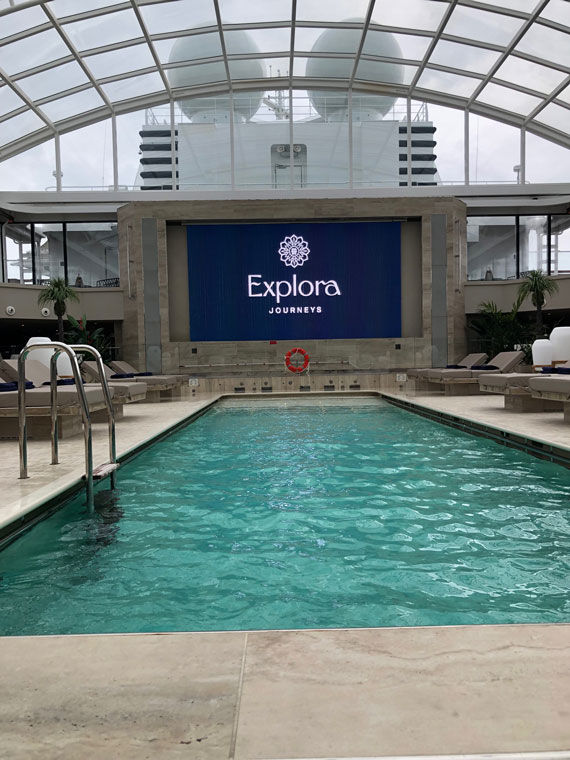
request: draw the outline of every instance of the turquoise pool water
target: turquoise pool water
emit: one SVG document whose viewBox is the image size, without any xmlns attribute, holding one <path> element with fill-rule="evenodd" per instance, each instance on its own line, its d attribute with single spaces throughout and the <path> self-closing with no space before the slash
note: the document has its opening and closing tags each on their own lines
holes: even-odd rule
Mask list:
<svg viewBox="0 0 570 760">
<path fill-rule="evenodd" d="M 381 402 L 354 403 L 259 408 L 216 408 L 120 468 L 117 492 L 98 491 L 96 515 L 86 516 L 82 495 L 8 547 L 0 556 L 0 632 L 7 635 L 100 632 L 386 626 L 569 621 L 570 474 L 567 470 L 482 439 L 458 432 Z"/>
</svg>

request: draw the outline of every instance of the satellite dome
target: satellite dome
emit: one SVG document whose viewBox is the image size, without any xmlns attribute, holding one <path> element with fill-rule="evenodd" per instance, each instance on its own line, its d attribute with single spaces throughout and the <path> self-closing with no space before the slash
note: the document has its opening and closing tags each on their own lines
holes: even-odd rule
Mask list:
<svg viewBox="0 0 570 760">
<path fill-rule="evenodd" d="M 325 31 L 318 37 L 311 52 L 323 54 L 348 53 L 354 55 L 358 49 L 362 35 L 362 28 L 346 29 L 333 28 Z M 338 78 L 346 80 L 350 78 L 354 64 L 354 58 L 316 58 L 310 57 L 307 62 L 306 71 L 307 78 L 314 79 Z M 390 83 L 401 84 L 403 80 L 403 69 L 401 64 L 360 59 L 357 71 L 357 78 L 380 83 Z M 325 119 L 338 118 L 339 113 L 348 111 L 348 93 L 322 90 L 311 90 L 309 94 L 313 108 Z M 394 36 L 388 32 L 369 30 L 366 36 L 362 54 L 401 59 L 401 50 Z M 353 105 L 353 113 L 366 111 L 369 118 L 377 118 L 385 115 L 394 104 L 396 97 L 367 95 L 361 99 L 365 104 L 364 108 Z M 345 19 L 345 22 L 364 24 L 363 19 Z"/>
<path fill-rule="evenodd" d="M 214 62 L 168 69 L 168 79 L 173 90 L 227 81 L 226 70 L 223 60 Z M 179 38 L 172 47 L 169 58 L 169 63 L 183 62 L 219 57 L 221 53 L 219 36 L 217 32 L 200 34 Z M 179 101 L 182 110 L 192 121 L 229 121 L 230 98 L 226 95 L 218 97 L 208 97 L 190 98 Z M 259 79 L 265 77 L 265 69 L 263 61 L 256 58 L 230 61 L 230 73 L 233 80 L 246 80 Z M 225 32 L 224 37 L 227 54 L 259 54 L 259 50 L 247 32 L 240 30 Z M 250 120 L 260 107 L 264 91 L 238 93 L 234 98 L 234 112 L 244 120 Z"/>
</svg>

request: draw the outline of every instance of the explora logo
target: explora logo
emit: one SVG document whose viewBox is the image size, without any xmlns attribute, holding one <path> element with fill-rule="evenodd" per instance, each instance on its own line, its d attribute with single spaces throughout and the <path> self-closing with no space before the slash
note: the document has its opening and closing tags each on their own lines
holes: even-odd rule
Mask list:
<svg viewBox="0 0 570 760">
<path fill-rule="evenodd" d="M 330 296 L 341 296 L 341 291 L 338 284 L 335 280 L 302 280 L 298 282 L 296 273 L 292 275 L 292 280 L 274 281 L 268 282 L 262 279 L 263 274 L 248 274 L 248 294 L 249 298 L 272 296 L 278 304 L 284 298 L 300 296 L 307 297 L 323 295 Z M 300 236 L 292 235 L 286 237 L 280 244 L 279 253 L 281 261 L 287 266 L 295 268 L 302 265 L 307 261 L 310 250 L 306 241 Z"/>
</svg>

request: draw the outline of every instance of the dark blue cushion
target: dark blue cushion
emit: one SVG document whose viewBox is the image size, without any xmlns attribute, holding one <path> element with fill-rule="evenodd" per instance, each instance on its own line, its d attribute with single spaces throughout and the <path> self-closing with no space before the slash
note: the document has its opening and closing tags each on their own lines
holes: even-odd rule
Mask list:
<svg viewBox="0 0 570 760">
<path fill-rule="evenodd" d="M 546 366 L 541 368 L 541 373 L 548 374 L 550 374 L 556 371 L 555 367 L 551 366 Z"/>
<path fill-rule="evenodd" d="M 112 375 L 111 374 L 111 379 L 130 378 L 136 377 L 134 373 L 117 373 Z"/>
<path fill-rule="evenodd" d="M 18 382 L 16 381 L 5 383 L 0 383 L 0 391 L 5 392 L 18 390 Z M 25 389 L 33 389 L 34 387 L 33 383 L 29 381 L 25 381 Z"/>
<path fill-rule="evenodd" d="M 58 386 L 62 386 L 75 385 L 75 380 L 73 379 L 59 379 L 58 378 L 57 383 Z M 42 384 L 45 386 L 49 386 L 50 385 L 50 381 L 46 381 Z"/>
<path fill-rule="evenodd" d="M 451 364 L 447 365 L 446 364 L 446 369 L 462 369 L 467 368 L 465 365 Z"/>
<path fill-rule="evenodd" d="M 137 377 L 151 376 L 154 374 L 151 372 L 139 372 L 134 374 Z"/>
<path fill-rule="evenodd" d="M 570 374 L 570 367 L 559 367 L 555 370 L 557 374 Z"/>
<path fill-rule="evenodd" d="M 484 364 L 486 365 L 475 365 L 470 368 L 473 370 L 496 370 L 500 369 L 497 366 L 489 364 Z"/>
</svg>

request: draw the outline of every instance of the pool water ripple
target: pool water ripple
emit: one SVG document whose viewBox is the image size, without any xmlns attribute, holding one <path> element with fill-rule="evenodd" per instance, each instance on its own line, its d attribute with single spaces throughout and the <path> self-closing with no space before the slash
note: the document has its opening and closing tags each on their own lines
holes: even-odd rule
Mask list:
<svg viewBox="0 0 570 760">
<path fill-rule="evenodd" d="M 348 406 L 214 410 L 120 468 L 117 492 L 98 491 L 96 515 L 86 516 L 82 495 L 19 539 L 0 555 L 1 634 L 14 634 L 375 626 L 569 621 L 568 591 L 570 530 L 570 477 L 567 470 L 380 403 L 371 406 Z"/>
</svg>

